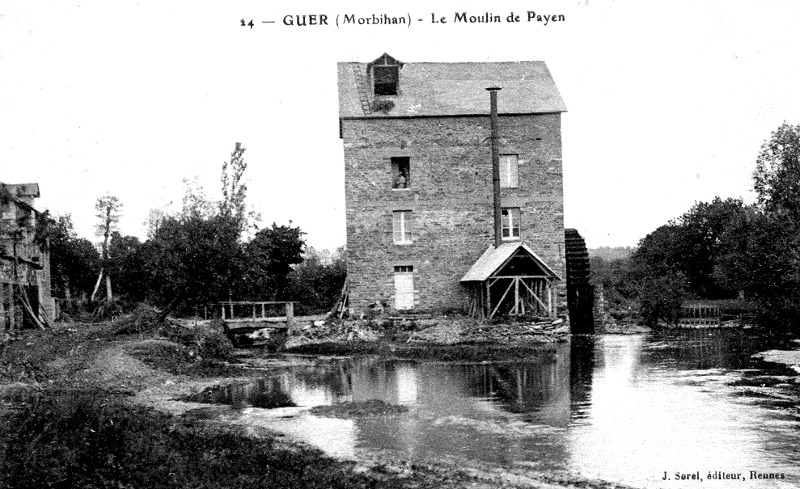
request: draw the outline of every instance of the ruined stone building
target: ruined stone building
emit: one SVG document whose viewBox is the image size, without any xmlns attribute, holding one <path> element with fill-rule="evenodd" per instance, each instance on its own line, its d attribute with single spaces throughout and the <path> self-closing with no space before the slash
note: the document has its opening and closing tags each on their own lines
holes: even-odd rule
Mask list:
<svg viewBox="0 0 800 489">
<path fill-rule="evenodd" d="M 37 235 L 41 214 L 33 207 L 34 199 L 40 197 L 38 184 L 0 184 L 0 330 L 15 329 L 31 326 L 54 319 L 55 304 L 51 294 L 49 248 L 46 240 Z"/>
<path fill-rule="evenodd" d="M 357 315 L 372 308 L 426 312 L 461 311 L 483 316 L 526 313 L 553 317 L 566 313 L 566 260 L 563 215 L 561 115 L 567 110 L 545 62 L 441 63 L 403 63 L 386 54 L 369 63 L 338 62 L 340 135 L 344 148 L 346 207 L 348 288 L 350 309 Z M 493 174 L 490 135 L 490 108 L 488 87 L 498 87 L 498 110 L 502 245 L 494 246 Z"/>
</svg>

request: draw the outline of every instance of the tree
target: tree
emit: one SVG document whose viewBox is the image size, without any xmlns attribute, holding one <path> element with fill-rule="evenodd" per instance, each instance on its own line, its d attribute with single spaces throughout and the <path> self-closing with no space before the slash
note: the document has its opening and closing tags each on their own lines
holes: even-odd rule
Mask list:
<svg viewBox="0 0 800 489">
<path fill-rule="evenodd" d="M 226 300 L 235 291 L 239 292 L 247 288 L 247 279 L 252 278 L 255 285 L 262 277 L 247 277 L 245 268 L 244 249 L 241 239 L 246 220 L 245 208 L 246 188 L 242 180 L 246 165 L 243 159 L 244 147 L 238 142 L 229 162 L 223 163 L 221 176 L 222 188 L 222 199 L 218 201 L 208 199 L 196 180 L 184 180 L 185 189 L 182 211 L 176 215 L 169 215 L 160 211 L 152 211 L 148 223 L 148 241 L 141 247 L 141 251 L 130 255 L 132 260 L 141 260 L 144 264 L 149 285 L 149 296 L 154 303 L 163 307 L 162 317 L 176 309 Z"/>
<path fill-rule="evenodd" d="M 70 214 L 53 218 L 48 213 L 45 217 L 46 226 L 44 232 L 49 243 L 50 249 L 51 278 L 54 295 L 70 299 L 73 293 L 89 295 L 100 269 L 100 256 L 95 246 L 89 241 L 76 236 Z"/>
<path fill-rule="evenodd" d="M 641 240 L 636 251 L 631 257 L 630 266 L 630 276 L 636 288 L 640 304 L 640 313 L 646 324 L 653 325 L 660 320 L 674 323 L 681 301 L 686 297 L 689 286 L 687 278 L 682 271 L 684 267 L 681 257 L 687 247 L 686 232 L 678 223 L 671 223 L 660 227 Z"/>
<path fill-rule="evenodd" d="M 143 301 L 147 293 L 147 278 L 145 272 L 144 258 L 142 249 L 143 245 L 136 236 L 123 236 L 117 231 L 112 233 L 108 249 L 108 256 L 107 267 L 108 274 L 115 276 L 115 286 L 117 290 L 117 295 L 122 295 L 132 302 Z"/>
<path fill-rule="evenodd" d="M 207 219 L 217 214 L 218 208 L 218 204 L 207 197 L 203 188 L 196 177 L 191 179 L 183 178 L 184 192 L 180 214 L 181 216 L 192 216 Z M 160 220 L 168 215 L 162 211 L 156 210 L 152 210 L 148 219 L 155 222 L 156 228 Z"/>
<path fill-rule="evenodd" d="M 681 251 L 682 255 L 676 258 L 680 263 L 679 269 L 687 277 L 690 290 L 695 296 L 708 299 L 735 298 L 740 288 L 735 283 L 719 281 L 721 256 L 732 252 L 726 248 L 736 245 L 730 238 L 728 230 L 747 215 L 751 210 L 739 199 L 729 198 L 724 200 L 717 197 L 710 203 L 698 202 L 678 220 L 683 232 L 684 244 Z"/>
<path fill-rule="evenodd" d="M 103 270 L 107 269 L 108 253 L 108 243 L 112 232 L 115 231 L 118 224 L 122 205 L 118 198 L 109 194 L 107 194 L 97 199 L 95 208 L 98 213 L 97 216 L 101 221 L 96 225 L 96 235 L 103 235 L 102 250 Z M 112 301 L 111 275 L 107 272 L 105 273 L 106 291 L 106 297 L 108 301 Z M 101 269 L 101 277 L 103 272 Z"/>
<path fill-rule="evenodd" d="M 340 248 L 332 255 L 328 250 L 318 251 L 309 246 L 305 251 L 302 262 L 290 272 L 289 283 L 289 293 L 291 298 L 299 302 L 297 313 L 304 314 L 316 314 L 328 312 L 335 303 L 340 294 L 346 278 L 346 264 L 344 248 Z"/>
<path fill-rule="evenodd" d="M 591 284 L 595 286 L 602 286 L 606 303 L 611 311 L 627 311 L 635 306 L 634 302 L 637 296 L 637 291 L 630 277 L 630 257 L 608 259 L 596 255 L 590 257 Z"/>
<path fill-rule="evenodd" d="M 231 154 L 230 162 L 224 161 L 222 165 L 221 177 L 222 189 L 222 198 L 219 203 L 219 210 L 221 215 L 225 217 L 234 219 L 243 231 L 245 227 L 247 218 L 246 213 L 246 194 L 247 188 L 246 184 L 241 181 L 248 164 L 244 160 L 243 155 L 246 150 L 240 142 L 236 142 L 234 151 Z"/>
<path fill-rule="evenodd" d="M 760 204 L 766 212 L 781 215 L 785 215 L 795 222 L 800 218 L 800 125 L 793 126 L 784 122 L 762 146 L 756 162 L 756 168 L 753 175 L 754 181 L 754 187 Z"/>
<path fill-rule="evenodd" d="M 800 320 L 800 201 L 800 125 L 791 125 L 784 122 L 762 146 L 756 162 L 756 168 L 753 175 L 758 202 L 764 216 L 756 222 L 757 226 L 751 229 L 751 248 L 758 255 L 754 263 L 762 268 L 759 276 L 749 275 L 752 279 L 749 285 L 752 294 L 757 298 L 764 316 L 778 323 L 795 324 Z"/>
<path fill-rule="evenodd" d="M 162 220 L 153 237 L 145 243 L 143 250 L 150 287 L 150 298 L 156 304 L 163 307 L 162 317 L 181 307 L 217 302 L 225 299 L 232 283 L 242 276 L 242 251 L 239 241 L 239 227 L 233 219 L 219 215 L 209 218 L 193 215 L 185 215 L 177 217 L 168 217 Z"/>
<path fill-rule="evenodd" d="M 744 205 L 741 199 L 723 199 L 716 197 L 712 202 L 697 202 L 691 209 L 678 219 L 658 229 L 644 238 L 632 258 L 632 274 L 646 288 L 649 281 L 678 274 L 683 282 L 682 293 L 696 298 L 709 299 L 720 299 L 735 298 L 742 287 L 731 279 L 737 272 L 724 269 L 735 260 L 735 254 L 740 245 L 729 230 L 752 213 L 753 209 Z"/>
<path fill-rule="evenodd" d="M 253 298 L 263 298 L 264 294 L 269 294 L 275 300 L 284 298 L 288 283 L 288 276 L 294 265 L 302 262 L 305 242 L 302 238 L 303 233 L 299 227 L 292 227 L 291 224 L 278 226 L 273 222 L 272 227 L 259 230 L 245 248 L 245 253 L 248 263 L 246 294 Z"/>
</svg>

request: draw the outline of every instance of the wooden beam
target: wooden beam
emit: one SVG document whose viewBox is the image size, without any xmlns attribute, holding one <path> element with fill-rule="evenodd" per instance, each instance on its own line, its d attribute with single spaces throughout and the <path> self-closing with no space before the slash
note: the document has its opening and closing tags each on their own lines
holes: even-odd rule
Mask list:
<svg viewBox="0 0 800 489">
<path fill-rule="evenodd" d="M 527 290 L 528 290 L 541 306 L 549 311 L 549 310 L 543 301 L 535 294 L 531 288 L 529 288 L 523 281 L 523 284 Z"/>
<path fill-rule="evenodd" d="M 487 318 L 488 318 L 492 317 L 489 315 L 491 310 L 491 302 L 490 291 L 491 285 L 487 280 L 486 295 L 486 309 L 485 313 Z"/>
<path fill-rule="evenodd" d="M 287 324 L 290 324 L 294 319 L 294 302 L 286 302 L 285 305 L 285 312 L 286 316 Z"/>
<path fill-rule="evenodd" d="M 498 279 L 511 279 L 516 278 L 537 279 L 549 279 L 553 277 L 545 275 L 513 275 L 509 276 L 499 275 L 498 276 L 494 276 L 491 278 Z"/>
</svg>

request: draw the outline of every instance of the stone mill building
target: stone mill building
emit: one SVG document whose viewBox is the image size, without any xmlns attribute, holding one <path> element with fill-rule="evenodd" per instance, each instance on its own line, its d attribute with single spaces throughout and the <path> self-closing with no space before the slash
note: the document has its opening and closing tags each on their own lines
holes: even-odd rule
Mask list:
<svg viewBox="0 0 800 489">
<path fill-rule="evenodd" d="M 39 197 L 39 187 L 37 183 L 17 184 L 7 184 L 0 182 L 0 336 L 4 331 L 39 326 L 53 320 L 55 315 L 55 302 L 51 295 L 49 245 L 45 237 L 40 235 L 42 215 L 33 207 L 34 200 Z"/>
<path fill-rule="evenodd" d="M 431 312 L 461 311 L 484 317 L 500 314 L 566 315 L 566 256 L 563 211 L 561 114 L 567 110 L 548 68 L 543 61 L 474 63 L 404 63 L 385 53 L 371 63 L 338 62 L 340 136 L 344 147 L 347 241 L 348 296 L 350 309 L 356 315 L 375 308 L 392 311 Z M 489 87 L 498 87 L 497 104 L 501 234 L 496 247 Z"/>
</svg>

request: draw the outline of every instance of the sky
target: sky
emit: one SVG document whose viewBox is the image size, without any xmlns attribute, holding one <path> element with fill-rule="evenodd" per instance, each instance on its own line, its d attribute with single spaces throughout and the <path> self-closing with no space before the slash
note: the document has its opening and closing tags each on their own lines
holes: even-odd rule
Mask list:
<svg viewBox="0 0 800 489">
<path fill-rule="evenodd" d="M 336 61 L 369 62 L 385 52 L 404 62 L 473 62 L 545 60 L 569 110 L 562 117 L 565 225 L 579 229 L 588 246 L 633 246 L 650 231 L 687 211 L 696 202 L 731 196 L 753 202 L 751 175 L 760 146 L 782 122 L 800 124 L 800 36 L 796 33 L 800 1 L 691 1 L 593 0 L 540 2 L 412 1 L 389 3 L 366 2 L 164 1 L 0 1 L 0 181 L 12 183 L 38 182 L 42 193 L 35 206 L 57 215 L 71 214 L 78 235 L 94 240 L 95 201 L 108 192 L 124 203 L 119 232 L 144 238 L 149 210 L 177 211 L 181 204 L 185 179 L 197 182 L 211 199 L 221 197 L 220 170 L 238 141 L 246 147 L 248 202 L 261 216 L 261 226 L 290 223 L 303 229 L 308 245 L 331 250 L 345 244 L 343 148 L 338 136 Z M 411 25 L 333 25 L 338 15 L 370 16 L 410 17 Z M 285 16 L 326 14 L 329 25 L 287 26 Z M 504 22 L 465 24 L 453 22 L 455 13 L 500 15 Z M 528 11 L 564 15 L 564 22 L 526 22 Z M 505 22 L 511 11 L 520 16 L 521 23 Z M 241 27 L 241 19 L 254 20 L 254 27 Z"/>
</svg>

